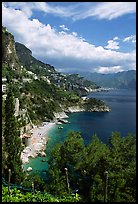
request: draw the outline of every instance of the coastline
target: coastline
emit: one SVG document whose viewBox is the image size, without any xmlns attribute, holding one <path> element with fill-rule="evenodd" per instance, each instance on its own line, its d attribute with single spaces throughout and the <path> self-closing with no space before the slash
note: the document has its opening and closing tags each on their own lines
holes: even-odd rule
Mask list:
<svg viewBox="0 0 138 204">
<path fill-rule="evenodd" d="M 58 113 L 54 113 L 55 118 L 54 118 L 53 122 L 44 122 L 38 127 L 31 130 L 32 134 L 31 137 L 28 138 L 28 144 L 22 152 L 21 155 L 22 164 L 30 163 L 29 162 L 29 157 L 35 158 L 36 157 L 39 155 L 42 156 L 46 156 L 45 151 L 48 140 L 49 139 L 47 134 L 50 129 L 56 125 L 57 125 L 59 120 L 62 119 L 70 117 L 65 113 L 82 112 L 83 112 L 86 110 L 83 108 L 78 107 L 80 106 L 71 106 L 73 107 L 68 107 L 67 109 L 63 111 Z M 106 107 L 106 106 L 99 109 L 98 108 L 94 108 L 90 111 L 92 112 L 93 111 L 109 112 L 111 110 Z M 68 123 L 68 121 L 61 121 L 64 122 Z"/>
<path fill-rule="evenodd" d="M 39 155 L 44 156 L 46 156 L 45 152 L 44 152 L 46 148 L 46 143 L 47 145 L 48 139 L 47 134 L 50 129 L 56 125 L 56 123 L 54 122 L 46 122 L 42 124 L 43 125 L 39 127 L 32 130 L 32 135 L 29 139 L 28 137 L 29 143 L 29 145 L 22 151 L 21 156 L 22 164 L 29 163 L 29 157 L 35 158 L 36 157 Z"/>
<path fill-rule="evenodd" d="M 60 119 L 67 118 L 70 117 L 63 111 L 64 112 L 54 113 L 55 119 L 51 122 L 44 122 L 40 125 L 42 126 L 37 127 L 30 131 L 32 133 L 31 137 L 29 137 L 27 138 L 28 142 L 28 144 L 22 152 L 21 155 L 22 164 L 26 164 L 29 163 L 29 159 L 30 157 L 34 158 L 40 155 L 41 156 L 46 156 L 45 152 L 46 146 L 47 143 L 49 138 L 48 139 L 48 134 L 49 130 L 54 127 L 54 126 L 58 124 L 58 120 Z"/>
</svg>

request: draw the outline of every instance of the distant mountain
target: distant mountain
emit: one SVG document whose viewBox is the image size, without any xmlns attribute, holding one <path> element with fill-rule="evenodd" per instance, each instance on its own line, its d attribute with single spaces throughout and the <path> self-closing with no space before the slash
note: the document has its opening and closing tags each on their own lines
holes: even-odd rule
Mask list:
<svg viewBox="0 0 138 204">
<path fill-rule="evenodd" d="M 124 71 L 116 73 L 108 74 L 104 74 L 93 72 L 95 73 L 88 73 L 90 72 L 84 73 L 79 74 L 84 77 L 88 80 L 95 82 L 96 84 L 100 86 L 112 88 L 129 89 L 136 89 L 136 71 L 134 70 L 127 70 L 129 71 Z"/>
</svg>

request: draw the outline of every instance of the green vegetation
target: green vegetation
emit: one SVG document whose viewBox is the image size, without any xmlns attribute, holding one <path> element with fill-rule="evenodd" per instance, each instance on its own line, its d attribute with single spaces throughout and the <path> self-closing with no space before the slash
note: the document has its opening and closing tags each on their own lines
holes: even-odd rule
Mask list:
<svg viewBox="0 0 138 204">
<path fill-rule="evenodd" d="M 38 173 L 30 173 L 32 174 L 27 174 L 23 181 L 22 180 L 21 186 L 24 188 L 32 189 L 32 182 L 33 182 L 35 186 L 35 190 L 43 192 L 46 192 L 47 188 L 46 183 L 41 177 Z"/>
<path fill-rule="evenodd" d="M 79 202 L 80 200 L 80 198 L 78 194 L 74 195 L 76 194 L 69 195 L 67 196 L 55 197 L 52 195 L 48 193 L 45 193 L 43 194 L 38 191 L 34 193 L 29 192 L 25 194 L 26 193 L 21 192 L 21 191 L 16 189 L 16 188 L 11 190 L 10 194 L 9 196 L 8 187 L 6 187 L 2 186 L 2 202 Z"/>
<path fill-rule="evenodd" d="M 4 100 L 2 100 L 2 172 L 3 174 L 6 163 L 6 156 L 5 141 L 3 135 L 4 134 L 5 122 L 5 107 Z"/>
<path fill-rule="evenodd" d="M 14 96 L 19 99 L 20 109 L 21 114 L 26 112 L 26 115 L 24 117 L 25 120 L 20 121 L 20 128 L 24 121 L 32 122 L 33 124 L 37 125 L 45 121 L 53 120 L 54 116 L 54 112 L 58 112 L 66 110 L 68 107 L 76 105 L 82 108 L 83 102 L 80 96 L 88 94 L 88 88 L 96 88 L 96 85 L 93 83 L 76 74 L 72 75 L 67 75 L 57 72 L 53 66 L 44 63 L 36 59 L 32 56 L 32 52 L 28 48 L 23 45 L 19 43 L 14 43 L 14 36 L 11 34 L 3 26 L 2 32 L 3 42 L 2 47 L 3 47 L 2 70 L 2 76 L 7 78 L 6 87 L 7 89 L 10 82 L 12 83 Z"/>
<path fill-rule="evenodd" d="M 105 106 L 105 103 L 102 101 L 98 99 L 94 98 L 89 98 L 89 100 L 86 100 L 84 106 L 87 111 L 91 111 L 94 107 L 97 108 Z"/>
<path fill-rule="evenodd" d="M 66 175 L 65 168 L 68 168 L 68 173 L 71 193 L 75 189 L 79 189 L 79 193 L 82 197 L 83 201 L 88 202 L 100 202 L 104 201 L 105 197 L 105 172 L 108 171 L 108 196 L 107 198 L 108 202 L 134 202 L 136 198 L 136 139 L 134 135 L 129 134 L 128 136 L 121 138 L 120 134 L 116 132 L 112 134 L 107 145 L 101 142 L 95 134 L 93 137 L 91 143 L 85 146 L 82 138 L 80 133 L 71 132 L 66 140 L 63 144 L 58 144 L 54 149 L 49 160 L 49 191 L 54 195 L 60 195 L 67 194 L 68 190 L 66 180 Z"/>
<path fill-rule="evenodd" d="M 45 81 L 41 80 L 33 80 L 31 84 L 27 82 L 23 84 L 20 90 L 20 98 L 19 96 L 20 101 L 20 105 L 22 109 L 25 108 L 27 109 L 30 117 L 33 123 L 39 123 L 48 120 L 52 120 L 54 116 L 53 112 L 59 112 L 65 109 L 69 106 L 74 105 L 74 103 L 79 103 L 80 99 L 75 93 L 65 92 L 63 89 L 59 88 L 53 84 L 49 84 Z"/>
<path fill-rule="evenodd" d="M 112 133 L 107 145 L 101 142 L 95 134 L 92 138 L 92 142 L 85 146 L 83 139 L 80 133 L 71 132 L 64 143 L 58 143 L 52 152 L 49 161 L 49 170 L 46 172 L 48 183 L 40 178 L 38 175 L 24 175 L 22 168 L 22 164 L 20 159 L 22 148 L 20 137 L 20 128 L 25 126 L 29 117 L 34 124 L 38 124 L 47 120 L 52 120 L 54 116 L 54 112 L 60 112 L 71 106 L 84 106 L 87 111 L 94 107 L 104 106 L 104 102 L 96 99 L 89 99 L 84 102 L 79 95 L 88 93 L 83 85 L 88 86 L 92 84 L 77 75 L 64 76 L 56 71 L 53 66 L 43 63 L 31 56 L 31 51 L 22 45 L 16 43 L 16 48 L 19 56 L 17 58 L 15 47 L 14 37 L 3 27 L 2 46 L 3 55 L 2 58 L 2 76 L 7 78 L 6 86 L 7 92 L 6 102 L 2 101 L 2 174 L 8 181 L 8 170 L 11 169 L 11 183 L 22 184 L 23 187 L 31 187 L 31 182 L 35 182 L 35 190 L 43 191 L 43 194 L 39 192 L 31 193 L 23 193 L 19 190 L 15 189 L 11 189 L 11 193 L 9 196 L 7 187 L 2 187 L 2 202 L 75 202 L 79 201 L 88 202 L 103 202 L 106 198 L 108 202 L 136 202 L 136 137 L 130 134 L 125 137 L 121 137 L 119 133 Z M 20 109 L 21 115 L 14 117 L 15 109 L 14 98 L 16 97 L 20 100 Z M 78 194 L 72 195 L 71 193 L 78 189 Z M 104 173 L 108 171 L 108 180 Z M 21 67 L 20 61 L 25 68 Z M 30 74 L 27 70 L 34 72 Z M 51 195 L 44 192 L 49 192 L 53 195 Z M 92 87 L 97 87 L 93 83 Z M 104 193 L 107 188 L 107 194 Z"/>
<path fill-rule="evenodd" d="M 15 46 L 16 50 L 18 58 L 19 58 L 20 62 L 27 70 L 31 71 L 39 76 L 43 76 L 51 74 L 47 71 L 49 70 L 53 73 L 55 73 L 56 72 L 53 66 L 49 65 L 50 64 L 45 64 L 42 62 L 36 59 L 32 56 L 32 54 L 31 50 L 30 50 L 22 44 L 17 42 L 16 41 Z"/>
<path fill-rule="evenodd" d="M 4 148 L 7 155 L 6 156 L 6 160 L 3 161 L 3 167 L 2 167 L 5 178 L 8 179 L 8 172 L 10 168 L 12 170 L 11 179 L 12 182 L 20 183 L 23 178 L 23 174 L 21 158 L 20 159 L 21 151 L 23 150 L 22 148 L 20 136 L 20 132 L 18 127 L 18 123 L 16 118 L 14 114 L 15 113 L 15 109 L 14 98 L 12 90 L 12 85 L 10 85 L 10 87 L 8 91 L 7 96 L 5 103 L 5 123 L 3 135 L 4 139 Z"/>
<path fill-rule="evenodd" d="M 49 160 L 49 168 L 47 175 L 48 182 L 43 180 L 36 174 L 28 175 L 21 184 L 22 188 L 31 188 L 31 183 L 34 182 L 35 186 L 35 193 L 24 193 L 16 189 L 12 189 L 9 197 L 7 186 L 2 188 L 2 202 L 23 202 L 21 201 L 30 202 L 73 202 L 101 202 L 105 201 L 105 195 L 108 202 L 136 202 L 136 139 L 135 135 L 128 134 L 127 136 L 123 137 L 117 132 L 112 133 L 110 138 L 108 144 L 102 143 L 96 135 L 93 135 L 91 143 L 85 145 L 82 137 L 79 132 L 70 132 L 66 140 L 62 143 L 58 143 L 53 149 L 51 153 L 51 157 Z M 71 194 L 76 191 L 79 194 Z M 105 188 L 107 188 L 107 193 L 105 193 Z M 108 173 L 105 175 L 106 171 Z"/>
</svg>

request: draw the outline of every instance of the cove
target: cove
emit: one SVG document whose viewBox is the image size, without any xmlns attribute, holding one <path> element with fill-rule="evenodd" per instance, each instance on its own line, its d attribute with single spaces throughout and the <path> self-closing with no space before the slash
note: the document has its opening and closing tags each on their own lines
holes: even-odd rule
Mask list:
<svg viewBox="0 0 138 204">
<path fill-rule="evenodd" d="M 85 144 L 91 143 L 92 139 L 92 135 L 95 134 L 100 138 L 103 143 L 107 143 L 109 138 L 113 131 L 121 132 L 121 136 L 127 136 L 128 133 L 136 134 L 136 94 L 135 90 L 123 90 L 115 89 L 117 90 L 112 90 L 108 92 L 104 92 L 92 93 L 86 97 L 92 97 L 100 99 L 106 102 L 111 108 L 111 112 L 81 112 L 73 113 L 69 114 L 69 119 L 68 117 L 69 124 L 63 124 L 63 129 L 58 129 L 58 125 L 52 128 L 48 133 L 49 140 L 46 148 L 46 152 L 47 156 L 43 158 L 44 157 L 30 158 L 29 164 L 25 164 L 24 167 L 26 170 L 30 165 L 33 169 L 32 173 L 33 172 L 37 172 L 43 177 L 45 177 L 45 170 L 48 169 L 48 163 L 41 160 L 45 159 L 48 160 L 50 153 L 52 149 L 58 142 L 62 142 L 67 138 L 68 132 L 72 130 L 81 132 Z"/>
</svg>

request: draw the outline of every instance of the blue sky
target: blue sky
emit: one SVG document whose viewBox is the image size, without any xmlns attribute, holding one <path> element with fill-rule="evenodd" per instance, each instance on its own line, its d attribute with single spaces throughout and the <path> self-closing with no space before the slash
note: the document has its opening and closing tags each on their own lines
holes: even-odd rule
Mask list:
<svg viewBox="0 0 138 204">
<path fill-rule="evenodd" d="M 46 63 L 53 65 L 57 71 L 66 72 L 89 72 L 110 73 L 127 70 L 136 69 L 136 2 L 3 2 L 2 9 L 2 24 L 14 35 L 15 41 L 25 44 L 32 52 L 34 57 Z"/>
</svg>

